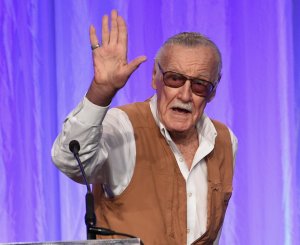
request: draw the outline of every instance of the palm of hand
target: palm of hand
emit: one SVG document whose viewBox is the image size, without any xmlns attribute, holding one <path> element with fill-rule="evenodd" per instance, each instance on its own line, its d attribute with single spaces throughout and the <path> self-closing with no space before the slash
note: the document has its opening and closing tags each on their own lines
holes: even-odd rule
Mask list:
<svg viewBox="0 0 300 245">
<path fill-rule="evenodd" d="M 93 52 L 94 72 L 94 79 L 96 84 L 101 85 L 106 85 L 106 86 L 110 85 L 112 88 L 117 90 L 123 87 L 130 75 L 128 72 L 127 65 L 126 50 L 121 46 L 119 45 L 115 47 L 108 46 L 97 49 Z"/>
<path fill-rule="evenodd" d="M 123 87 L 132 73 L 137 69 L 140 64 L 146 60 L 145 56 L 138 57 L 129 63 L 127 61 L 127 29 L 126 24 L 123 18 L 117 14 L 117 11 L 113 10 L 111 14 L 111 30 L 109 30 L 108 23 L 108 16 L 103 16 L 102 21 L 102 45 L 92 50 L 93 52 L 94 78 L 87 94 L 87 98 L 94 103 L 101 106 L 108 105 L 117 91 Z M 90 28 L 90 40 L 92 47 L 99 44 L 95 29 L 92 25 Z"/>
</svg>

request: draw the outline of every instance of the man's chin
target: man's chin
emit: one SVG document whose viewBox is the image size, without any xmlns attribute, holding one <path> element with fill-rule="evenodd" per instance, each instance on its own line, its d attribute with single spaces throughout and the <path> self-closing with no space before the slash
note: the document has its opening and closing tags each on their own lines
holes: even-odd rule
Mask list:
<svg viewBox="0 0 300 245">
<path fill-rule="evenodd" d="M 180 121 L 178 118 L 170 117 L 166 119 L 168 120 L 162 121 L 169 133 L 184 134 L 190 131 L 193 127 L 192 123 L 190 118 L 180 118 Z"/>
<path fill-rule="evenodd" d="M 170 132 L 169 133 L 173 134 L 171 133 L 180 134 L 185 134 L 191 130 L 191 127 L 189 127 L 185 125 L 183 126 L 184 125 L 180 125 L 176 126 L 172 125 L 173 126 L 166 129 Z"/>
</svg>

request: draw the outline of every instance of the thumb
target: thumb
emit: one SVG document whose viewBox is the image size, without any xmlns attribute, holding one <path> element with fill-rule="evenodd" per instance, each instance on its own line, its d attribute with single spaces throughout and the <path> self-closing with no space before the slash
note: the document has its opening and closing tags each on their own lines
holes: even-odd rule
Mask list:
<svg viewBox="0 0 300 245">
<path fill-rule="evenodd" d="M 140 56 L 136 58 L 129 63 L 127 65 L 127 70 L 129 74 L 132 74 L 139 66 L 139 65 L 147 60 L 147 57 L 145 56 Z"/>
</svg>

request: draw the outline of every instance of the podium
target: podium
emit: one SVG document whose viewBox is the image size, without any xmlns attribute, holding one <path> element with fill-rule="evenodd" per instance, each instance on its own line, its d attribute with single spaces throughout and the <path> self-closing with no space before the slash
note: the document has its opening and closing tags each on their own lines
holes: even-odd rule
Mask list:
<svg viewBox="0 0 300 245">
<path fill-rule="evenodd" d="M 136 238 L 132 238 L 128 239 L 110 239 L 96 240 L 92 240 L 72 241 L 68 241 L 50 242 L 28 242 L 8 243 L 0 243 L 0 245 L 140 245 L 140 239 Z"/>
</svg>

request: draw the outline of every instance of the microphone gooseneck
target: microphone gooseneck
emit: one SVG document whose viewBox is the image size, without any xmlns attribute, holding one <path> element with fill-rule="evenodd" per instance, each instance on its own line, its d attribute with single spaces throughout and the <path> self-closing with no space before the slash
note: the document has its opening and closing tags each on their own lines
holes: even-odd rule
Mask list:
<svg viewBox="0 0 300 245">
<path fill-rule="evenodd" d="M 85 172 L 83 166 L 79 157 L 80 145 L 78 141 L 76 140 L 72 140 L 69 144 L 69 148 L 70 150 L 73 154 L 75 158 L 76 159 L 81 171 L 82 177 L 83 175 L 84 182 L 87 188 L 87 192 L 90 193 L 91 193 L 91 191 L 90 186 L 87 180 Z"/>
<path fill-rule="evenodd" d="M 72 140 L 69 144 L 69 148 L 70 150 L 73 154 L 80 168 L 80 170 L 84 180 L 84 182 L 87 188 L 87 192 L 85 197 L 86 207 L 85 222 L 87 229 L 87 240 L 96 239 L 96 233 L 90 230 L 90 228 L 95 226 L 96 222 L 96 217 L 94 211 L 94 198 L 89 184 L 87 180 L 85 172 L 81 161 L 79 157 L 80 143 L 76 140 Z"/>
</svg>

